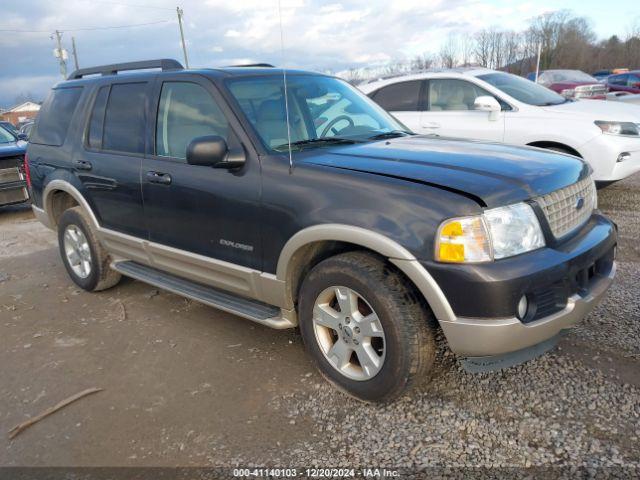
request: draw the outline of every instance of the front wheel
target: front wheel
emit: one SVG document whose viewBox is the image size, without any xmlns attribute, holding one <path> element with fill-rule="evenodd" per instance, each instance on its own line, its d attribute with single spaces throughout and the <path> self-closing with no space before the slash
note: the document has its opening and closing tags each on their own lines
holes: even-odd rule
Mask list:
<svg viewBox="0 0 640 480">
<path fill-rule="evenodd" d="M 305 345 L 323 376 L 342 390 L 361 400 L 373 402 L 385 402 L 394 399 L 420 380 L 426 378 L 435 358 L 435 342 L 430 324 L 431 314 L 422 304 L 417 293 L 402 275 L 379 258 L 366 252 L 350 252 L 327 259 L 312 269 L 302 284 L 299 300 L 300 328 Z"/>
</svg>

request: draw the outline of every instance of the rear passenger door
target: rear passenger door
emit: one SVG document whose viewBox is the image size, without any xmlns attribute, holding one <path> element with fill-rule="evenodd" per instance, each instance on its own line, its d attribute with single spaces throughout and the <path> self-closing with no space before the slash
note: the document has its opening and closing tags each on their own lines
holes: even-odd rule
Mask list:
<svg viewBox="0 0 640 480">
<path fill-rule="evenodd" d="M 421 133 L 421 119 L 424 100 L 424 86 L 425 82 L 421 80 L 413 80 L 395 83 L 383 87 L 372 94 L 371 98 L 383 108 L 411 130 L 417 133 Z"/>
<path fill-rule="evenodd" d="M 140 185 L 140 171 L 145 151 L 145 138 L 148 100 L 152 83 L 148 81 L 124 81 L 101 85 L 95 92 L 86 131 L 84 148 L 77 151 L 72 161 L 77 175 L 83 183 L 90 195 L 99 220 L 103 227 L 127 234 L 146 239 L 148 234 L 143 212 L 142 197 Z"/>
<path fill-rule="evenodd" d="M 153 150 L 144 161 L 142 173 L 143 197 L 151 241 L 180 251 L 164 250 L 164 258 L 157 257 L 156 263 L 163 262 L 172 255 L 173 262 L 162 263 L 165 270 L 177 265 L 183 268 L 190 261 L 185 257 L 192 253 L 254 269 L 261 269 L 260 214 L 260 168 L 257 157 L 249 152 L 239 124 L 212 83 L 201 76 L 179 74 L 170 76 L 159 76 L 154 91 L 154 120 L 149 129 Z M 246 154 L 246 164 L 238 170 L 186 164 L 186 148 L 193 139 L 204 135 L 218 135 L 225 139 L 231 152 Z"/>
</svg>

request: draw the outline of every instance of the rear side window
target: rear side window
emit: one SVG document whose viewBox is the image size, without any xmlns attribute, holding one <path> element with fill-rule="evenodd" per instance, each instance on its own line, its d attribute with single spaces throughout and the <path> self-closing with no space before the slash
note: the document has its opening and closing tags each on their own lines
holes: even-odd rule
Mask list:
<svg viewBox="0 0 640 480">
<path fill-rule="evenodd" d="M 39 113 L 36 127 L 30 139 L 32 143 L 56 146 L 60 146 L 64 143 L 70 123 L 82 92 L 82 87 L 73 87 L 69 88 L 59 88 L 52 91 L 43 105 Z"/>
<path fill-rule="evenodd" d="M 102 149 L 127 153 L 143 154 L 145 145 L 145 103 L 147 83 L 130 83 L 128 84 L 113 84 L 108 98 L 104 121 L 104 126 L 102 140 Z"/>
<path fill-rule="evenodd" d="M 106 105 L 109 92 L 109 86 L 103 86 L 99 90 L 95 100 L 90 120 L 87 141 L 89 148 L 99 149 L 102 148 L 102 135 Z"/>
<path fill-rule="evenodd" d="M 608 83 L 615 85 L 619 85 L 623 86 L 626 85 L 628 75 L 624 75 L 612 76 L 608 78 Z"/>
<path fill-rule="evenodd" d="M 419 111 L 420 92 L 422 81 L 409 81 L 394 84 L 384 87 L 377 91 L 372 98 L 377 103 L 383 108 L 388 111 Z"/>
</svg>

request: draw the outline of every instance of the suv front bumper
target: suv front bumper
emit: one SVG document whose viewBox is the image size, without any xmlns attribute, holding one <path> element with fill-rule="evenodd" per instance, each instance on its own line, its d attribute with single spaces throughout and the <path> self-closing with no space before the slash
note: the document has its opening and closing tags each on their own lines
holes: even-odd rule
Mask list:
<svg viewBox="0 0 640 480">
<path fill-rule="evenodd" d="M 617 235 L 614 224 L 600 214 L 594 214 L 574 237 L 554 247 L 549 247 L 508 259 L 478 265 L 423 263 L 439 285 L 453 310 L 452 318 L 438 318 L 452 352 L 464 357 L 491 357 L 521 351 L 542 343 L 556 336 L 562 331 L 573 326 L 584 317 L 596 306 L 612 283 L 616 270 L 614 259 Z M 516 315 L 518 301 L 524 294 L 532 307 L 531 314 L 521 320 Z"/>
<path fill-rule="evenodd" d="M 591 286 L 586 294 L 575 294 L 568 298 L 566 307 L 561 311 L 536 321 L 524 324 L 518 318 L 494 319 L 475 319 L 460 317 L 453 321 L 439 321 L 452 351 L 464 357 L 472 357 L 493 356 L 525 349 L 543 342 L 555 336 L 563 330 L 573 326 L 587 315 L 599 302 L 611 284 L 615 275 L 616 267 L 614 262 L 608 275 L 597 279 Z"/>
</svg>

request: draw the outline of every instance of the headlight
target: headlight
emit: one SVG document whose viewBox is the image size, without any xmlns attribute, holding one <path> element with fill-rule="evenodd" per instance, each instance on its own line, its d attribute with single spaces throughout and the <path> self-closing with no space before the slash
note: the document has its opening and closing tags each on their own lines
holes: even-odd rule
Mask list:
<svg viewBox="0 0 640 480">
<path fill-rule="evenodd" d="M 458 263 L 474 263 L 485 262 L 508 257 L 540 248 L 545 245 L 544 237 L 537 218 L 531 207 L 525 203 L 519 203 L 509 206 L 486 210 L 482 215 L 449 219 L 441 224 L 437 234 L 435 253 L 436 260 L 443 262 Z"/>
<path fill-rule="evenodd" d="M 621 122 L 599 121 L 595 121 L 595 123 L 602 131 L 604 133 L 615 135 L 640 136 L 640 130 L 639 125 L 631 122 Z"/>
</svg>

